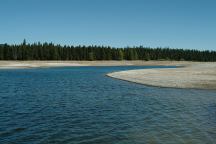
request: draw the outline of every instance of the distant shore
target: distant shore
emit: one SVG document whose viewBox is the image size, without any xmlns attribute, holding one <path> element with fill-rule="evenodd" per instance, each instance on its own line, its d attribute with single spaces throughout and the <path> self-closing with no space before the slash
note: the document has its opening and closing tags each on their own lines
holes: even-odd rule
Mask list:
<svg viewBox="0 0 216 144">
<path fill-rule="evenodd" d="M 143 61 L 137 60 L 139 61 L 0 61 L 0 69 L 14 69 L 33 68 L 37 68 L 56 67 L 64 67 L 81 66 L 147 66 L 168 65 L 166 66 L 175 65 L 186 65 L 190 64 L 190 62 L 180 61 Z"/>
<path fill-rule="evenodd" d="M 176 68 L 154 69 L 131 70 L 127 71 L 115 72 L 107 74 L 107 76 L 114 78 L 132 82 L 147 85 L 160 87 L 181 88 L 205 89 L 212 89 L 216 90 L 216 62 L 183 62 L 182 64 L 178 63 L 183 66 L 185 67 Z"/>
</svg>

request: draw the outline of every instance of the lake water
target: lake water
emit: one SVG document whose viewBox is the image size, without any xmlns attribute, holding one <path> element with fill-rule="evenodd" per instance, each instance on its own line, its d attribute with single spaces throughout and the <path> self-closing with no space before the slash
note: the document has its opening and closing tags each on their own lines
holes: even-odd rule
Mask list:
<svg viewBox="0 0 216 144">
<path fill-rule="evenodd" d="M 0 144 L 8 144 L 75 144 L 132 144 L 155 143 L 171 143 L 209 144 L 216 143 L 216 91 L 212 90 L 176 89 L 151 87 L 114 79 L 105 76 L 106 73 L 110 72 L 130 69 L 147 68 L 159 68 L 157 67 L 130 67 L 81 67 L 59 68 L 31 69 L 9 70 L 0 70 Z"/>
</svg>

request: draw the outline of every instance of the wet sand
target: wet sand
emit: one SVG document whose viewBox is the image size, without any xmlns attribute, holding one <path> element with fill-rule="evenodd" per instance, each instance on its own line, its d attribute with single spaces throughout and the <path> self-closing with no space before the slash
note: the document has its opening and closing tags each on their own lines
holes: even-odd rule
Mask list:
<svg viewBox="0 0 216 144">
<path fill-rule="evenodd" d="M 180 88 L 184 88 L 205 89 L 216 89 L 216 63 L 210 62 L 206 63 L 198 62 L 184 62 L 180 65 L 185 67 L 162 69 L 151 69 L 133 70 L 117 72 L 107 74 L 107 76 L 114 78 L 123 80 L 137 83 L 147 85 L 161 87 Z M 179 65 L 173 64 L 177 66 Z"/>
</svg>

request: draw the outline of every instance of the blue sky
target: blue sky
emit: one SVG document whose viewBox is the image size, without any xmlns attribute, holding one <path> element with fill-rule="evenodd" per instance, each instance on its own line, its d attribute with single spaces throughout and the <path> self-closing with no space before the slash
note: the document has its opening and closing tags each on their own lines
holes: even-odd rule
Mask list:
<svg viewBox="0 0 216 144">
<path fill-rule="evenodd" d="M 53 42 L 57 44 L 76 45 L 108 45 L 117 47 L 134 46 L 138 46 L 140 45 L 154 47 L 163 47 L 184 48 L 204 50 L 216 50 L 216 0 L 0 0 L 0 43 L 21 43 L 25 37 L 28 42 Z"/>
</svg>

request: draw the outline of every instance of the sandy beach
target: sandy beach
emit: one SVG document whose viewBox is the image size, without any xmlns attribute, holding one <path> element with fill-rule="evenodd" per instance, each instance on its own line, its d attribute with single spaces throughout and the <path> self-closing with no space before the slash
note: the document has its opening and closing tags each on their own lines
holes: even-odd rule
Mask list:
<svg viewBox="0 0 216 144">
<path fill-rule="evenodd" d="M 0 69 L 8 69 L 27 68 L 33 68 L 52 67 L 62 67 L 81 66 L 129 66 L 138 65 L 136 66 L 161 65 L 178 65 L 187 64 L 188 62 L 170 61 L 0 61 Z"/>
<path fill-rule="evenodd" d="M 117 72 L 107 74 L 107 76 L 114 78 L 123 80 L 137 83 L 147 85 L 161 87 L 180 88 L 184 88 L 205 89 L 216 89 L 216 63 L 210 62 L 206 63 L 198 62 L 182 62 L 184 63 L 178 65 L 184 66 L 185 67 L 162 69 L 151 69 L 133 70 Z"/>
</svg>

